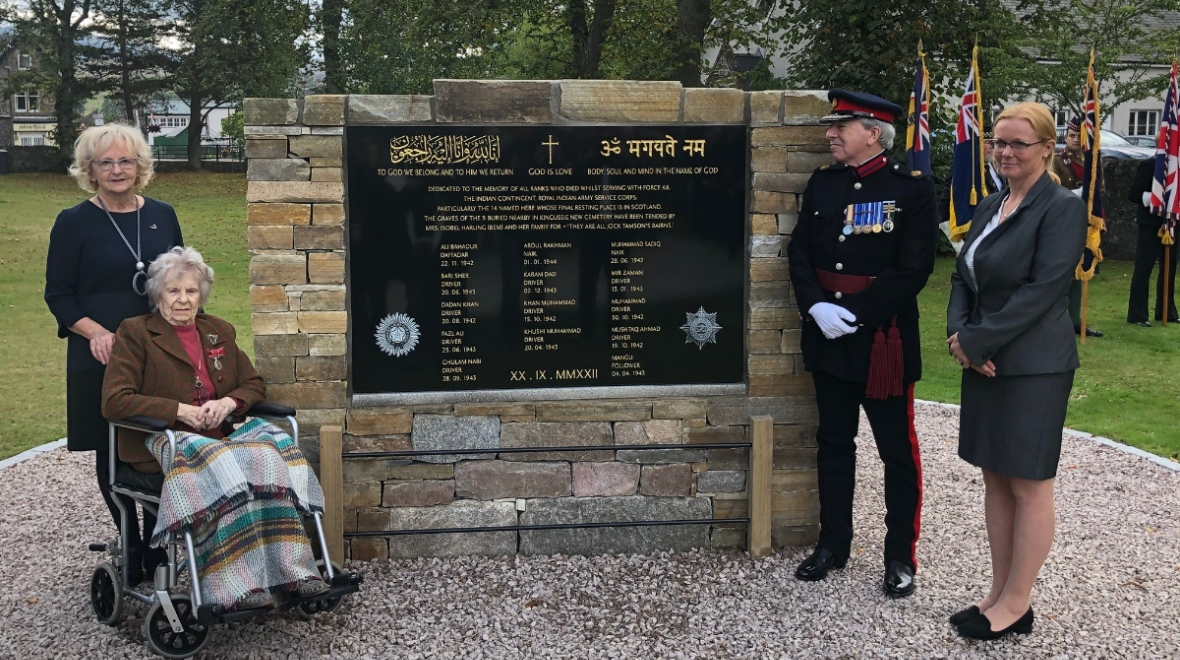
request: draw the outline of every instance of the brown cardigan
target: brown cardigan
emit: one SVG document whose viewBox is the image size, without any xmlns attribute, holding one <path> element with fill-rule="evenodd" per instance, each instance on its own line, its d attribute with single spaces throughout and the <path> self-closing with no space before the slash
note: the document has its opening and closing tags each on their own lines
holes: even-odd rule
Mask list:
<svg viewBox="0 0 1180 660">
<path fill-rule="evenodd" d="M 116 420 L 136 416 L 159 418 L 175 428 L 178 403 L 192 404 L 195 392 L 195 373 L 187 353 L 171 325 L 159 313 L 129 318 L 123 321 L 117 331 L 103 382 L 102 411 L 106 419 Z M 196 325 L 217 399 L 230 396 L 242 401 L 239 412 L 265 400 L 266 386 L 247 356 L 236 343 L 236 331 L 231 324 L 215 316 L 197 314 Z M 159 466 L 143 444 L 144 434 L 121 429 L 119 439 L 119 458 L 142 472 L 159 472 Z M 225 356 L 220 357 L 221 369 L 217 370 L 207 352 L 224 347 Z"/>
</svg>

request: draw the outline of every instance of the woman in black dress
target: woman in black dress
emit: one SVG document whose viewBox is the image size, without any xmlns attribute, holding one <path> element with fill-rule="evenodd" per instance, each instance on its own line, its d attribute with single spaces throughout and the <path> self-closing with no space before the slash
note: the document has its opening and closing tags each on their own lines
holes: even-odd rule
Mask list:
<svg viewBox="0 0 1180 660">
<path fill-rule="evenodd" d="M 1032 631 L 1031 589 L 1052 545 L 1054 533 L 1054 487 L 1068 402 L 1078 359 L 1068 308 L 1068 293 L 1085 244 L 1088 223 L 1086 206 L 1047 171 L 1055 139 L 1055 124 L 1046 106 L 1024 102 L 1007 108 L 995 119 L 994 152 L 1008 186 L 979 202 L 952 277 L 952 291 L 948 311 L 948 349 L 963 369 L 958 456 L 981 469 L 985 488 L 985 517 L 993 570 L 990 593 L 980 602 L 950 617 L 963 637 L 989 639 Z"/>
<path fill-rule="evenodd" d="M 101 389 L 115 333 L 123 319 L 149 313 L 149 300 L 144 296 L 147 266 L 160 254 L 184 242 L 175 212 L 169 205 L 135 194 L 149 183 L 154 173 L 149 148 L 138 128 L 117 124 L 91 127 L 81 134 L 74 145 L 74 163 L 69 170 L 81 187 L 95 196 L 59 213 L 51 232 L 47 258 L 45 300 L 57 320 L 59 337 L 67 338 L 67 444 L 69 451 L 94 451 L 99 488 L 117 527 L 121 517 L 109 490 L 109 457 L 108 425 L 101 412 Z M 132 585 L 147 577 L 164 558 L 161 549 L 147 550 L 142 540 L 149 538 L 156 519 L 145 511 L 143 532 L 140 536 L 134 501 L 124 498 L 123 503 L 130 513 L 132 566 L 127 567 Z"/>
</svg>

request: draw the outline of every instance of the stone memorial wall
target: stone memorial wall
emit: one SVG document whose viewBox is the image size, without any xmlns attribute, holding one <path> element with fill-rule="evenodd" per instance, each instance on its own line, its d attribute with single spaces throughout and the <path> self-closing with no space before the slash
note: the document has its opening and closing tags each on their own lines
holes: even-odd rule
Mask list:
<svg viewBox="0 0 1180 660">
<path fill-rule="evenodd" d="M 684 89 L 675 82 L 437 80 L 433 96 L 318 95 L 301 99 L 248 99 L 245 104 L 251 294 L 256 364 L 268 382 L 270 400 L 298 407 L 303 442 L 314 459 L 321 426 L 343 426 L 344 533 L 352 559 L 470 554 L 581 554 L 745 547 L 746 525 L 721 522 L 689 525 L 350 537 L 355 532 L 621 521 L 747 518 L 749 449 L 699 446 L 749 442 L 752 415 L 773 416 L 772 537 L 775 546 L 813 543 L 818 530 L 814 437 L 817 419 L 810 375 L 804 372 L 799 348 L 800 316 L 790 289 L 785 251 L 804 187 L 813 169 L 830 161 L 819 119 L 830 107 L 821 92 Z M 487 449 L 466 455 L 349 458 L 349 453 Z M 508 453 L 498 448 L 599 447 L 584 451 Z"/>
</svg>

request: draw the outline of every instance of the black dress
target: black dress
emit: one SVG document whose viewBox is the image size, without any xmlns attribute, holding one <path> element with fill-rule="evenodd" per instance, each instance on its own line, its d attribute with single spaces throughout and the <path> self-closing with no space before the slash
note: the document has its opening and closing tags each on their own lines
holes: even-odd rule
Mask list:
<svg viewBox="0 0 1180 660">
<path fill-rule="evenodd" d="M 87 200 L 60 213 L 51 231 L 47 258 L 45 300 L 58 323 L 58 336 L 67 339 L 67 447 L 72 451 L 106 449 L 108 441 L 107 424 L 101 413 L 101 390 L 105 367 L 92 356 L 88 340 L 68 329 L 82 318 L 88 317 L 113 333 L 124 319 L 150 312 L 149 300 L 131 290 L 136 260 L 102 208 Z M 147 265 L 160 254 L 184 242 L 174 209 L 167 204 L 145 197 L 140 213 L 141 256 Z M 133 247 L 137 244 L 136 211 L 110 214 Z"/>
</svg>

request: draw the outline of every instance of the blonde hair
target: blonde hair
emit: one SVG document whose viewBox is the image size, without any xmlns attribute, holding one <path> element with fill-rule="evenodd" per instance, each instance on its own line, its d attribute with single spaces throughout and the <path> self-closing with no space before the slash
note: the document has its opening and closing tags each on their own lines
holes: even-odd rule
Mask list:
<svg viewBox="0 0 1180 660">
<path fill-rule="evenodd" d="M 193 248 L 177 246 L 159 255 L 147 269 L 148 278 L 145 287 L 147 296 L 152 308 L 156 309 L 165 287 L 168 282 L 189 272 L 193 273 L 199 278 L 200 305 L 207 303 L 214 280 L 214 269 L 206 264 L 201 254 Z"/>
<path fill-rule="evenodd" d="M 96 156 L 105 152 L 116 140 L 120 141 L 130 149 L 138 160 L 136 176 L 133 186 L 136 191 L 144 189 L 154 176 L 154 167 L 152 162 L 150 148 L 142 134 L 136 127 L 120 123 L 112 123 L 88 128 L 81 133 L 74 144 L 74 162 L 69 168 L 69 172 L 83 190 L 92 193 L 96 192 L 96 181 L 91 174 L 92 161 Z"/>
<path fill-rule="evenodd" d="M 1038 138 L 1055 144 L 1057 139 L 1056 124 L 1051 112 L 1045 105 L 1034 102 L 1022 102 L 1007 107 L 993 120 L 993 127 L 997 127 L 1001 121 L 1007 119 L 1028 121 Z M 1055 151 L 1051 150 L 1048 156 L 1043 163 L 1046 171 L 1054 183 L 1060 184 L 1060 178 L 1051 170 Z"/>
</svg>

